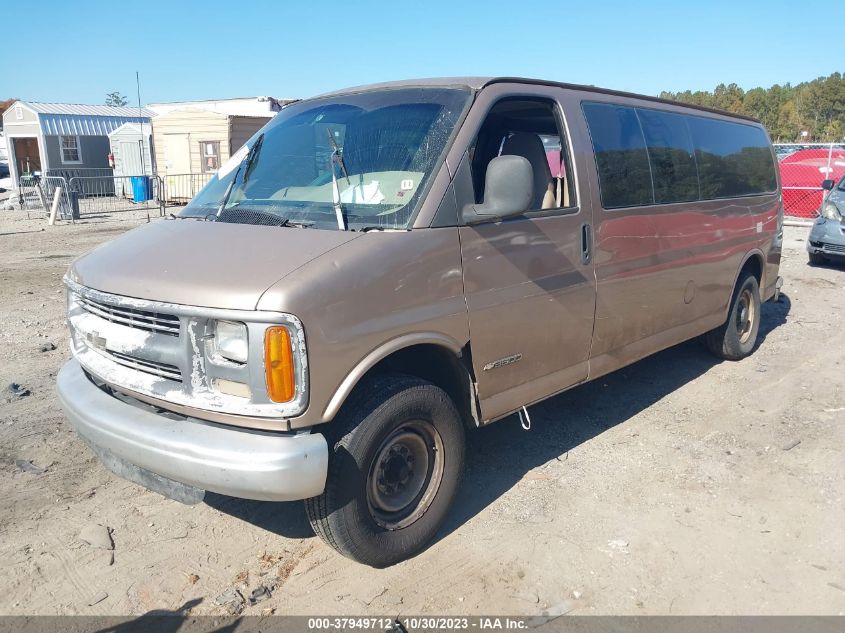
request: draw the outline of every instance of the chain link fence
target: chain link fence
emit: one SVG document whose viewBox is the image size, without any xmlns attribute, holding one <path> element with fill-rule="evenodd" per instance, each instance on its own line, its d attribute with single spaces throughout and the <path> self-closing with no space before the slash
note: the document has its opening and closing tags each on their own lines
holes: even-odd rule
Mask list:
<svg viewBox="0 0 845 633">
<path fill-rule="evenodd" d="M 792 218 L 811 219 L 818 216 L 825 193 L 821 183 L 825 180 L 833 180 L 837 182 L 845 176 L 845 144 L 837 143 L 793 143 L 791 144 L 775 144 L 774 148 L 777 155 L 783 194 L 785 216 Z"/>
</svg>

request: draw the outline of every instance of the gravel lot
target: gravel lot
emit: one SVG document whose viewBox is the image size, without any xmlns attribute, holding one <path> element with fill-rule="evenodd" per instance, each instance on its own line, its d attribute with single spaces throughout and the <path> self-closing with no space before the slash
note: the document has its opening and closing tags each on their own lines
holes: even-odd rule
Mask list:
<svg viewBox="0 0 845 633">
<path fill-rule="evenodd" d="M 214 600 L 230 587 L 246 595 L 260 585 L 274 586 L 271 599 L 246 608 L 245 613 L 308 614 L 559 614 L 844 614 L 845 610 L 845 397 L 842 378 L 845 347 L 835 338 L 845 307 L 845 267 L 809 268 L 803 246 L 807 229 L 787 228 L 782 274 L 786 279 L 781 303 L 764 305 L 760 348 L 745 361 L 717 363 L 693 340 L 532 408 L 532 431 L 527 431 L 513 418 L 474 433 L 469 439 L 468 472 L 458 501 L 438 541 L 416 558 L 387 570 L 372 570 L 339 557 L 312 534 L 300 503 L 271 504 L 211 496 L 206 504 L 188 508 L 109 475 L 64 421 L 53 388 L 56 371 L 68 357 L 60 280 L 71 259 L 145 220 L 126 215 L 52 227 L 18 212 L 0 212 L 0 533 L 0 614 L 139 614 L 154 610 L 226 613 Z M 109 527 L 115 550 L 99 549 L 81 540 L 80 534 L 98 524 Z M 13 381 L 31 392 L 20 398 L 6 389 Z"/>
</svg>

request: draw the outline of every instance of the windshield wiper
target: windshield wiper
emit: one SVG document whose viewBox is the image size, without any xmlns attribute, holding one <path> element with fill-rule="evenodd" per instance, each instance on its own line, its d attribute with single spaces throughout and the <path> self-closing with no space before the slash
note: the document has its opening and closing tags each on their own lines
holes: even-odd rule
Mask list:
<svg viewBox="0 0 845 633">
<path fill-rule="evenodd" d="M 340 194 L 337 182 L 336 165 L 339 165 L 343 174 L 346 178 L 347 184 L 351 184 L 349 178 L 343 158 L 341 150 L 335 141 L 330 129 L 326 128 L 327 135 L 332 148 L 332 152 L 330 158 L 330 164 L 332 179 L 332 189 L 333 205 L 335 212 L 339 230 L 343 231 L 347 230 L 340 198 Z"/>
<path fill-rule="evenodd" d="M 315 223 L 314 221 L 306 221 L 292 220 L 288 218 L 279 226 L 285 227 L 308 228 L 313 227 Z"/>
<path fill-rule="evenodd" d="M 246 167 L 242 181 L 244 185 L 252 172 L 263 144 L 264 134 L 262 133 L 251 148 L 250 152 L 246 158 L 245 163 Z"/>
<path fill-rule="evenodd" d="M 250 149 L 244 161 L 238 167 L 232 180 L 226 190 L 220 205 L 217 210 L 216 216 L 219 217 L 228 202 L 234 187 L 238 180 L 238 177 L 245 164 L 246 168 L 243 182 L 245 182 L 251 170 L 254 160 L 258 153 L 263 142 L 264 134 L 262 133 Z"/>
</svg>

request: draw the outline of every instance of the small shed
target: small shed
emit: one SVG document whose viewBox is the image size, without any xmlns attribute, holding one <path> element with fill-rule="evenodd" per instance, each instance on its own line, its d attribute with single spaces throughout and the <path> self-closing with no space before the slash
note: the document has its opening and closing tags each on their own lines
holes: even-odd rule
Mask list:
<svg viewBox="0 0 845 633">
<path fill-rule="evenodd" d="M 197 108 L 187 108 L 172 111 L 155 117 L 153 124 L 153 149 L 157 162 L 158 173 L 170 175 L 187 174 L 212 174 L 257 131 L 270 120 L 274 112 L 268 112 L 268 116 L 243 116 L 209 111 Z"/>
<path fill-rule="evenodd" d="M 115 178 L 143 175 L 154 175 L 154 154 L 152 150 L 152 130 L 149 124 L 127 123 L 117 128 L 108 135 L 111 153 L 114 163 L 114 174 Z"/>
</svg>

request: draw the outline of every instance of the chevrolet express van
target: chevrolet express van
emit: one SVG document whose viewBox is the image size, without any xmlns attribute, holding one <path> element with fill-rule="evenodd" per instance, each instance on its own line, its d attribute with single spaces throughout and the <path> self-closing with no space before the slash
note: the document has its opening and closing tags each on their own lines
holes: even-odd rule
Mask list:
<svg viewBox="0 0 845 633">
<path fill-rule="evenodd" d="M 289 105 L 246 143 L 180 213 L 124 234 L 73 262 L 65 280 L 73 357 L 58 373 L 58 392 L 71 422 L 107 467 L 119 475 L 184 503 L 197 503 L 207 491 L 256 500 L 303 500 L 315 532 L 338 552 L 370 566 L 385 567 L 419 552 L 435 535 L 455 497 L 463 469 L 465 434 L 566 390 L 693 337 L 700 337 L 722 359 L 740 360 L 755 349 L 762 302 L 777 296 L 782 235 L 782 202 L 772 146 L 761 123 L 737 115 L 590 87 L 512 78 L 463 78 L 399 82 L 348 89 Z"/>
</svg>

